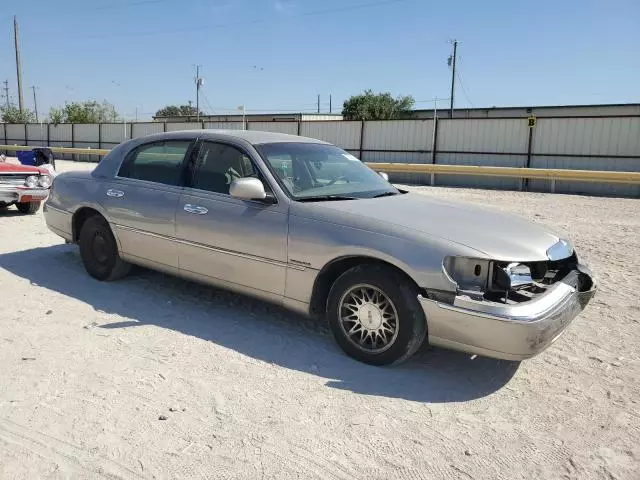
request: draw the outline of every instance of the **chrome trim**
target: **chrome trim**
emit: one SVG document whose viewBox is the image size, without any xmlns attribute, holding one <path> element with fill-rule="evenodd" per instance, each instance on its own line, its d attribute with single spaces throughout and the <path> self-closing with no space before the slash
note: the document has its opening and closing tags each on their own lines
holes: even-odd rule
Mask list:
<svg viewBox="0 0 640 480">
<path fill-rule="evenodd" d="M 112 197 L 119 198 L 124 196 L 126 194 L 122 191 L 113 189 L 109 189 L 106 191 L 106 195 L 110 197 Z"/>
<path fill-rule="evenodd" d="M 264 257 L 256 256 L 235 251 L 220 248 L 180 239 L 164 235 L 157 234 L 118 224 L 114 224 L 115 227 L 122 230 L 131 231 L 143 235 L 167 240 L 176 243 L 195 247 L 215 252 L 252 260 L 302 271 L 306 271 L 306 268 L 293 264 L 270 259 Z"/>
<path fill-rule="evenodd" d="M 202 215 L 204 215 L 208 213 L 208 209 L 207 208 L 192 204 L 185 204 L 183 208 L 186 212 L 193 214 Z"/>
<path fill-rule="evenodd" d="M 49 204 L 45 204 L 45 208 L 48 210 L 52 210 L 52 211 L 64 214 L 66 214 L 70 215 L 71 213 L 71 212 L 54 207 Z"/>
<path fill-rule="evenodd" d="M 560 239 L 557 243 L 551 246 L 546 252 L 547 258 L 552 261 L 560 260 L 566 258 L 570 257 L 573 253 L 573 247 L 570 242 L 564 239 Z"/>
</svg>

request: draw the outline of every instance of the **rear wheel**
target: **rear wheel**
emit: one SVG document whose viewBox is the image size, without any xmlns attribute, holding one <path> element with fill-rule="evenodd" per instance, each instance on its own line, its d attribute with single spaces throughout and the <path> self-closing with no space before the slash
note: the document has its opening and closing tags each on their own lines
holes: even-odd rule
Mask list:
<svg viewBox="0 0 640 480">
<path fill-rule="evenodd" d="M 339 277 L 331 288 L 327 305 L 328 320 L 336 341 L 348 355 L 360 361 L 375 365 L 385 365 L 402 362 L 415 353 L 424 341 L 427 330 L 426 320 L 417 298 L 419 293 L 416 287 L 394 269 L 381 265 L 362 265 L 350 269 Z"/>
<path fill-rule="evenodd" d="M 95 278 L 102 281 L 112 281 L 123 277 L 127 275 L 131 267 L 129 263 L 121 259 L 118 253 L 117 244 L 109 225 L 103 217 L 96 215 L 87 219 L 81 229 L 79 241 L 81 255 L 85 268 L 90 275 Z"/>
<path fill-rule="evenodd" d="M 40 208 L 41 202 L 18 202 L 20 203 L 16 203 L 16 206 L 19 211 L 20 212 L 24 214 L 33 214 L 37 212 Z"/>
</svg>

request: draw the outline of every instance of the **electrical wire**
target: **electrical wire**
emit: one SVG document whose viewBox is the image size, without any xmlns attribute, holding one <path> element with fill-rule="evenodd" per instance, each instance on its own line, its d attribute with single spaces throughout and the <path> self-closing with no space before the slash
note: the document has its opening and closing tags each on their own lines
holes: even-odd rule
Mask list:
<svg viewBox="0 0 640 480">
<path fill-rule="evenodd" d="M 127 34 L 116 34 L 88 36 L 84 38 L 95 39 L 102 39 L 118 37 L 118 38 L 129 37 L 138 37 L 160 35 L 166 36 L 167 34 L 199 31 L 233 27 L 259 24 L 272 22 L 273 20 L 269 18 L 260 18 L 262 19 L 244 20 L 236 22 L 218 24 L 214 24 L 184 28 L 158 30 Z M 380 1 L 322 10 L 298 13 L 289 15 L 290 18 L 320 15 L 375 7 L 387 5 L 409 1 L 410 0 L 384 0 Z M 160 1 L 158 0 L 147 0 L 150 1 Z"/>
<path fill-rule="evenodd" d="M 471 101 L 465 87 L 461 77 L 458 71 L 456 71 L 456 76 L 459 81 L 461 87 L 463 91 L 465 97 L 467 101 L 471 106 L 471 107 L 475 107 L 474 103 Z"/>
</svg>

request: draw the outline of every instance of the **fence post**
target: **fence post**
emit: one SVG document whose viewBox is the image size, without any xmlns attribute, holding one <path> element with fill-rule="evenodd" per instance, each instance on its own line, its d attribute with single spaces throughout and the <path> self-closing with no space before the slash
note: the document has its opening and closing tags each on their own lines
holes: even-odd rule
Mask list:
<svg viewBox="0 0 640 480">
<path fill-rule="evenodd" d="M 47 147 L 50 147 L 50 123 L 47 123 Z"/>
<path fill-rule="evenodd" d="M 165 132 L 166 134 L 167 130 L 167 122 L 165 122 L 167 121 L 163 122 L 163 132 Z"/>
<path fill-rule="evenodd" d="M 301 134 L 301 121 L 302 120 L 298 119 L 297 124 L 297 135 L 300 136 Z"/>
<path fill-rule="evenodd" d="M 24 125 L 24 135 L 25 145 L 28 146 L 28 130 L 26 122 Z"/>
<path fill-rule="evenodd" d="M 98 123 L 98 148 L 101 149 L 102 149 L 102 123 Z"/>
<path fill-rule="evenodd" d="M 75 132 L 74 123 L 71 123 L 71 140 L 72 148 L 75 148 Z M 77 161 L 77 158 L 75 154 L 73 154 L 71 155 L 72 161 Z"/>
<path fill-rule="evenodd" d="M 5 123 L 3 126 L 4 136 L 4 144 L 7 145 L 8 145 L 7 129 L 7 125 L 9 125 Z M 5 155 L 7 155 L 8 157 L 9 152 L 7 151 L 5 151 Z"/>
<path fill-rule="evenodd" d="M 528 127 L 528 142 L 527 149 L 526 168 L 530 168 L 531 164 L 532 151 L 533 137 L 533 133 L 534 127 Z M 520 190 L 529 190 L 529 179 L 525 178 L 520 180 Z"/>
<path fill-rule="evenodd" d="M 433 128 L 432 152 L 432 164 L 436 164 L 437 145 L 438 131 L 438 124 L 439 124 L 438 120 L 437 115 L 434 115 L 433 120 L 434 123 Z M 435 174 L 431 172 L 430 179 L 430 185 L 433 186 L 435 185 Z"/>
<path fill-rule="evenodd" d="M 363 157 L 364 137 L 365 127 L 366 123 L 365 120 L 361 120 L 360 144 L 359 147 L 359 157 L 361 161 L 363 161 Z"/>
</svg>

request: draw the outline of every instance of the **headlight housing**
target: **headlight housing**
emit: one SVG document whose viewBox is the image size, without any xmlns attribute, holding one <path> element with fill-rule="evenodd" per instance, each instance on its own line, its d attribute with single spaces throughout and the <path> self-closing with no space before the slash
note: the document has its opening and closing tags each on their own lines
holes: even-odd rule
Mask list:
<svg viewBox="0 0 640 480">
<path fill-rule="evenodd" d="M 38 185 L 43 188 L 48 188 L 51 186 L 52 182 L 51 177 L 48 175 L 41 175 L 38 180 Z"/>
<path fill-rule="evenodd" d="M 37 176 L 31 175 L 32 176 L 28 176 L 25 180 L 25 185 L 30 188 L 36 188 L 39 184 L 39 180 Z"/>
</svg>

